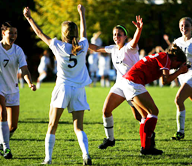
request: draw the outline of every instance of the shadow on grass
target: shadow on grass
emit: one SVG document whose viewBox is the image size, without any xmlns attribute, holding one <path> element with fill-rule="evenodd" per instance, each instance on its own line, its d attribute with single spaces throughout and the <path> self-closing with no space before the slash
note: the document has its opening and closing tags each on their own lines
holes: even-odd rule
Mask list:
<svg viewBox="0 0 192 166">
<path fill-rule="evenodd" d="M 50 122 L 47 120 L 43 120 L 39 118 L 29 118 L 25 120 L 19 120 L 19 123 L 44 123 L 48 124 Z M 103 123 L 101 122 L 88 122 L 84 121 L 85 126 L 87 124 L 102 124 L 103 126 Z M 71 122 L 65 121 L 64 121 L 60 121 L 59 124 L 73 124 L 72 120 Z"/>
</svg>

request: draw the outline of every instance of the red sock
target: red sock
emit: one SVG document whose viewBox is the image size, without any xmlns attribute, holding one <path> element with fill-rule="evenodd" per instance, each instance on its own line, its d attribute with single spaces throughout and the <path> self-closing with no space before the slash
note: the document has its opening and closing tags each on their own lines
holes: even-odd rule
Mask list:
<svg viewBox="0 0 192 166">
<path fill-rule="evenodd" d="M 152 134 L 154 131 L 156 126 L 157 120 L 158 119 L 153 117 L 149 117 L 145 120 L 143 134 L 143 138 L 142 145 L 144 146 L 141 146 L 145 149 L 149 149 L 151 144 L 151 138 Z"/>
<path fill-rule="evenodd" d="M 140 134 L 141 146 L 142 148 L 143 146 L 143 139 L 144 127 L 144 123 L 145 121 L 144 120 L 140 122 L 140 131 L 139 129 Z"/>
</svg>

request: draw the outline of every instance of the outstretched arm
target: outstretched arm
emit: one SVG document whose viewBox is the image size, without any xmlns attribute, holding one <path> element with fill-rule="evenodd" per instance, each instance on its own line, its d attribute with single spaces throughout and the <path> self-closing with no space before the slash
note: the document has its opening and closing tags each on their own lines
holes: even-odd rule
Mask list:
<svg viewBox="0 0 192 166">
<path fill-rule="evenodd" d="M 77 7 L 80 17 L 80 38 L 85 37 L 86 37 L 86 26 L 85 13 L 85 9 L 80 3 Z"/>
<path fill-rule="evenodd" d="M 105 48 L 101 46 L 98 46 L 94 44 L 89 43 L 89 49 L 95 52 L 107 53 L 105 50 Z"/>
<path fill-rule="evenodd" d="M 51 42 L 51 38 L 44 34 L 40 28 L 38 26 L 31 16 L 31 13 L 29 7 L 25 7 L 23 11 L 23 13 L 25 17 L 31 26 L 34 31 L 38 37 L 42 40 L 49 46 Z"/>
<path fill-rule="evenodd" d="M 139 41 L 143 26 L 142 18 L 139 17 L 141 16 L 136 16 L 136 20 L 137 22 L 132 21 L 132 22 L 136 27 L 137 28 L 132 40 L 130 42 L 131 47 L 135 48 L 137 45 L 138 41 Z"/>
</svg>

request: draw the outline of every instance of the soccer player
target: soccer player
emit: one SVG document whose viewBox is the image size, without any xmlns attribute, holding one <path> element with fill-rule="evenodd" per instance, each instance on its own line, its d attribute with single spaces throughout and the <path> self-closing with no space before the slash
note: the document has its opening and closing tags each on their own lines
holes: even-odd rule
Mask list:
<svg viewBox="0 0 192 166">
<path fill-rule="evenodd" d="M 48 50 L 44 50 L 43 55 L 40 60 L 40 63 L 38 67 L 39 76 L 37 80 L 37 89 L 39 89 L 42 81 L 46 78 L 47 74 L 48 66 L 51 70 L 52 69 L 51 64 L 50 57 L 49 59 L 50 54 L 49 54 Z"/>
<path fill-rule="evenodd" d="M 99 145 L 99 149 L 105 149 L 109 146 L 114 146 L 115 144 L 114 132 L 113 127 L 114 122 L 113 119 L 112 111 L 122 103 L 125 99 L 125 97 L 120 87 L 121 87 L 121 83 L 120 78 L 139 60 L 139 56 L 137 43 L 138 43 L 142 31 L 143 25 L 142 18 L 139 17 L 141 16 L 136 16 L 136 22 L 133 21 L 133 23 L 136 27 L 137 28 L 133 38 L 130 42 L 127 43 L 127 37 L 128 33 L 125 27 L 121 25 L 118 25 L 113 28 L 113 39 L 116 45 L 112 45 L 104 47 L 91 44 L 89 44 L 89 49 L 93 50 L 93 51 L 105 53 L 110 53 L 111 55 L 113 64 L 117 71 L 117 75 L 116 82 L 112 88 L 111 89 L 108 95 L 105 100 L 103 108 L 103 120 L 106 137 L 101 145 Z M 135 114 L 135 110 L 131 102 L 128 102 L 130 105 L 134 114 Z M 139 119 L 140 121 L 140 116 L 138 113 Z"/>
<path fill-rule="evenodd" d="M 91 159 L 89 155 L 88 146 L 88 141 L 86 133 L 83 130 L 83 124 L 84 110 L 88 110 L 90 109 L 88 104 L 86 98 L 85 86 L 91 83 L 91 80 L 85 63 L 87 51 L 89 46 L 88 41 L 86 37 L 86 30 L 85 9 L 82 5 L 78 5 L 78 10 L 80 17 L 80 40 L 78 43 L 78 29 L 77 25 L 73 22 L 69 21 L 64 21 L 61 25 L 62 37 L 62 41 L 55 38 L 52 39 L 43 33 L 41 29 L 37 25 L 31 16 L 29 8 L 27 6 L 24 10 L 24 15 L 33 29 L 37 36 L 41 38 L 49 47 L 51 49 L 57 60 L 57 76 L 56 85 L 52 93 L 52 97 L 50 107 L 49 118 L 49 122 L 48 129 L 45 140 L 45 154 L 46 154 L 44 162 L 41 164 L 52 164 L 52 155 L 53 149 L 55 142 L 55 135 L 59 120 L 65 108 L 68 108 L 68 112 L 72 114 L 73 117 L 74 131 L 76 135 L 81 149 L 83 154 L 83 165 L 91 165 L 92 163 Z"/>
<path fill-rule="evenodd" d="M 138 110 L 142 117 L 143 121 L 140 125 L 140 129 L 141 151 L 140 151 L 142 155 L 160 155 L 164 152 L 161 150 L 151 147 L 151 136 L 155 129 L 158 115 L 159 111 L 154 102 L 152 98 L 148 92 L 145 88 L 145 84 L 147 84 L 153 81 L 162 77 L 163 83 L 164 84 L 170 83 L 173 80 L 180 74 L 186 73 L 188 69 L 186 63 L 186 58 L 185 54 L 177 45 L 173 45 L 173 48 L 168 51 L 167 53 L 163 52 L 158 53 L 151 55 L 145 57 L 139 61 L 122 77 L 121 82 L 121 88 L 125 95 L 127 101 L 131 101 L 137 110 Z M 179 69 L 172 74 L 168 74 L 170 69 Z M 147 113 L 147 118 L 145 117 Z"/>
<path fill-rule="evenodd" d="M 24 77 L 25 81 L 27 82 L 29 87 L 32 91 L 36 91 L 36 86 L 32 82 L 31 76 L 28 69 L 26 60 L 25 55 L 21 47 L 15 44 L 14 43 L 17 38 L 17 29 L 15 25 L 11 22 L 6 22 L 1 25 L 2 39 L 0 42 L 0 154 L 4 156 L 5 159 L 12 159 L 12 154 L 10 149 L 9 140 L 17 128 L 18 121 L 19 115 L 19 107 L 20 103 L 19 98 L 19 92 L 18 81 L 17 76 L 18 68 L 20 68 Z"/>
<path fill-rule="evenodd" d="M 174 140 L 179 140 L 184 138 L 185 118 L 185 116 L 186 112 L 184 103 L 187 98 L 190 98 L 188 99 L 192 100 L 192 67 L 190 67 L 187 73 L 180 75 L 178 78 L 181 85 L 177 93 L 175 98 L 175 102 L 177 109 L 176 122 L 177 120 L 177 131 L 172 138 Z M 182 35 L 182 36 L 178 38 L 173 42 L 175 43 L 184 51 L 187 58 L 187 60 L 190 64 L 192 61 L 192 40 L 191 36 L 192 30 L 192 19 L 189 17 L 184 17 L 180 19 L 179 24 L 179 28 Z"/>
</svg>

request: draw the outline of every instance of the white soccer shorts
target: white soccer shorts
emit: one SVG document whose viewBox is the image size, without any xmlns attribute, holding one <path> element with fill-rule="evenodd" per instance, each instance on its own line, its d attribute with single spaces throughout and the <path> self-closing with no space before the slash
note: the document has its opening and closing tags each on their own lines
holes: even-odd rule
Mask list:
<svg viewBox="0 0 192 166">
<path fill-rule="evenodd" d="M 68 108 L 68 112 L 71 113 L 74 111 L 89 110 L 90 110 L 89 104 L 87 102 L 86 94 L 84 86 L 83 88 L 77 88 L 72 86 L 61 84 L 58 85 L 56 85 L 52 93 L 51 104 L 53 107 L 58 108 Z"/>
</svg>

